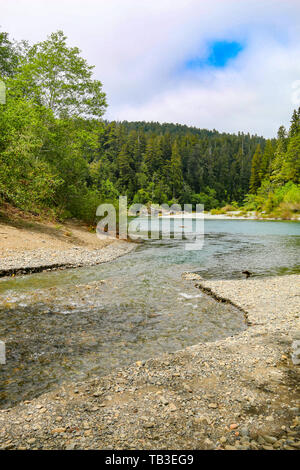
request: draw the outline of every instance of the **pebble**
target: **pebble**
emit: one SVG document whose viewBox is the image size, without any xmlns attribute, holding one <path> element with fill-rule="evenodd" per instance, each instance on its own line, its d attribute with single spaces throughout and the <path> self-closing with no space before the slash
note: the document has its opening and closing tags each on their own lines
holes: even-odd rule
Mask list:
<svg viewBox="0 0 300 470">
<path fill-rule="evenodd" d="M 264 435 L 263 438 L 266 442 L 272 444 L 276 443 L 277 439 L 275 437 L 267 435 Z"/>
<path fill-rule="evenodd" d="M 202 281 L 222 298 L 228 298 L 246 310 L 253 325 L 241 333 L 212 343 L 202 343 L 173 354 L 165 354 L 145 362 L 142 367 L 135 364 L 125 369 L 117 369 L 105 377 L 92 377 L 86 381 L 75 385 L 65 384 L 56 392 L 52 392 L 0 413 L 0 448 L 13 448 L 73 449 L 109 449 L 194 448 L 238 450 L 282 449 L 295 450 L 300 448 L 298 410 L 296 398 L 297 370 L 292 364 L 288 355 L 292 328 L 296 328 L 294 313 L 299 310 L 299 299 L 296 295 L 299 277 L 295 275 L 240 281 Z M 288 358 L 282 367 L 282 354 Z M 47 409 L 47 415 L 36 410 Z M 220 362 L 227 364 L 220 371 Z M 64 427 L 57 427 L 60 421 Z M 114 397 L 109 402 L 108 396 Z"/>
</svg>

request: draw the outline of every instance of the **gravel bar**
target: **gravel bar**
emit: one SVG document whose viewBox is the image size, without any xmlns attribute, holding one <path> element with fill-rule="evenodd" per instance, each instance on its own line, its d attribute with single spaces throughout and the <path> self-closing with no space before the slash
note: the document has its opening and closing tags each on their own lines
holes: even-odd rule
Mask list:
<svg viewBox="0 0 300 470">
<path fill-rule="evenodd" d="M 123 241 L 117 241 L 98 249 L 84 248 L 76 246 L 66 250 L 44 249 L 40 248 L 35 250 L 30 250 L 19 253 L 16 255 L 7 256 L 0 259 L 0 277 L 16 275 L 20 275 L 52 270 L 59 269 L 73 268 L 85 266 L 91 266 L 111 261 L 121 256 L 130 252 L 136 248 L 136 244 L 130 243 Z"/>
<path fill-rule="evenodd" d="M 300 275 L 288 275 L 280 277 L 225 281 L 199 281 L 198 288 L 208 291 L 220 301 L 232 302 L 245 312 L 249 326 L 245 331 L 224 340 L 208 343 L 201 343 L 177 352 L 145 361 L 138 361 L 128 368 L 114 370 L 110 375 L 100 378 L 96 377 L 82 383 L 68 384 L 30 401 L 26 401 L 11 409 L 0 412 L 0 447 L 4 449 L 213 449 L 237 450 L 256 449 L 272 450 L 279 449 L 296 450 L 300 448 L 299 382 L 299 368 L 291 359 L 291 346 L 295 338 L 299 338 Z"/>
</svg>

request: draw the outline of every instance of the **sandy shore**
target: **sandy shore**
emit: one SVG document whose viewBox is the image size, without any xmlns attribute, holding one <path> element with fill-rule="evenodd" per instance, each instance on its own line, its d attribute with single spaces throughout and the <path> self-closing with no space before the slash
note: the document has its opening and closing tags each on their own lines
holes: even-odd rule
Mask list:
<svg viewBox="0 0 300 470">
<path fill-rule="evenodd" d="M 199 213 L 198 216 L 196 213 L 192 213 L 168 215 L 162 215 L 161 218 L 169 218 L 180 219 L 183 217 L 187 219 L 192 218 L 198 218 L 196 217 L 202 218 L 205 220 L 268 220 L 272 221 L 277 220 L 277 221 L 282 219 L 278 219 L 269 217 L 263 217 L 258 215 L 254 212 L 250 212 L 246 215 L 240 215 L 240 211 L 229 211 L 224 214 L 213 214 L 210 212 Z M 300 221 L 300 217 L 295 216 L 292 220 L 295 221 Z"/>
<path fill-rule="evenodd" d="M 181 351 L 144 362 L 138 362 L 126 369 L 116 369 L 111 375 L 77 384 L 69 384 L 29 402 L 22 403 L 10 410 L 3 410 L 0 414 L 0 447 L 8 449 L 227 449 L 300 449 L 299 382 L 299 367 L 293 364 L 290 357 L 291 342 L 299 333 L 300 275 L 291 275 L 282 277 L 227 281 L 201 281 L 198 287 L 221 299 L 227 299 L 237 305 L 246 316 L 250 326 L 244 332 L 220 341 L 199 344 Z"/>
<path fill-rule="evenodd" d="M 124 241 L 98 238 L 95 233 L 89 231 L 88 228 L 74 222 L 61 225 L 45 222 L 21 221 L 17 219 L 10 223 L 0 223 L 0 277 L 57 269 L 94 265 L 110 261 L 135 249 L 137 245 Z"/>
</svg>

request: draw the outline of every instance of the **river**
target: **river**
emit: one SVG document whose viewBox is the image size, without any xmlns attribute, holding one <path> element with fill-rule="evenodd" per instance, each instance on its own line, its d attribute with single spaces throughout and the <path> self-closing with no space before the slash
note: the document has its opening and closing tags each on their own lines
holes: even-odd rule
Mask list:
<svg viewBox="0 0 300 470">
<path fill-rule="evenodd" d="M 203 250 L 193 251 L 185 250 L 185 241 L 177 239 L 147 241 L 138 245 L 136 251 L 112 262 L 92 267 L 35 274 L 16 278 L 2 279 L 0 283 L 0 339 L 6 341 L 7 353 L 7 364 L 1 367 L 0 405 L 5 408 L 25 399 L 30 399 L 54 388 L 65 381 L 83 380 L 90 376 L 110 373 L 116 368 L 166 352 L 171 352 L 199 342 L 212 341 L 236 334 L 246 328 L 243 315 L 232 306 L 218 303 L 194 287 L 195 282 L 182 279 L 181 274 L 185 271 L 198 272 L 203 278 L 229 279 L 243 277 L 242 271 L 246 269 L 256 276 L 270 276 L 299 272 L 300 224 L 291 222 L 236 220 L 207 220 L 205 224 L 205 240 Z M 176 233 L 179 229 L 181 222 L 175 220 L 173 228 Z"/>
</svg>

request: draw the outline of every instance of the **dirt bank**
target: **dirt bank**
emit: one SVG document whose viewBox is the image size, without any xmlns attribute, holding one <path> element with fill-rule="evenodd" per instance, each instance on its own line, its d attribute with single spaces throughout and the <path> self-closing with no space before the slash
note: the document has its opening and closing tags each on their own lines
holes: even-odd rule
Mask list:
<svg viewBox="0 0 300 470">
<path fill-rule="evenodd" d="M 36 272 L 61 268 L 74 267 L 93 265 L 112 260 L 134 249 L 136 245 L 121 241 L 106 239 L 100 239 L 87 226 L 75 221 L 59 224 L 27 218 L 18 214 L 4 220 L 0 218 L 0 277 Z"/>
</svg>

